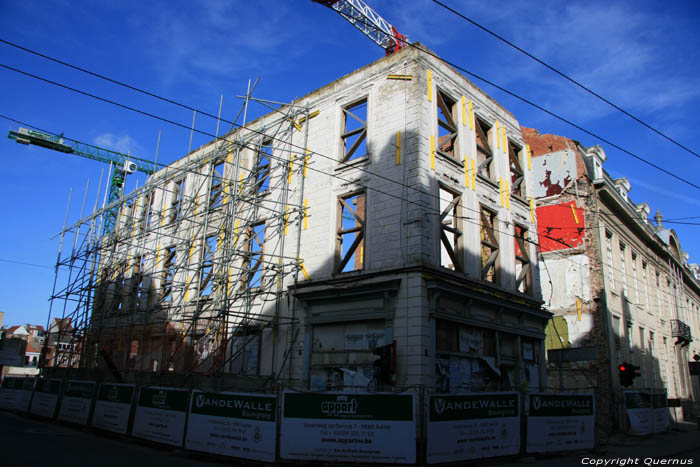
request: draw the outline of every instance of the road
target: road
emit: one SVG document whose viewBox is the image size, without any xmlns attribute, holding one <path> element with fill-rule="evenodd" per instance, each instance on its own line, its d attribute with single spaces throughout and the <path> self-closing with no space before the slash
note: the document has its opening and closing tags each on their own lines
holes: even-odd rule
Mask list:
<svg viewBox="0 0 700 467">
<path fill-rule="evenodd" d="M 24 467 L 38 465 L 47 465 L 53 467 L 137 467 L 143 465 L 151 467 L 163 466 L 174 467 L 215 467 L 221 465 L 246 465 L 246 463 L 235 464 L 229 459 L 206 458 L 184 450 L 141 443 L 136 440 L 96 433 L 91 430 L 69 427 L 58 423 L 35 419 L 11 413 L 0 411 L 0 464 L 4 467 Z"/>
</svg>

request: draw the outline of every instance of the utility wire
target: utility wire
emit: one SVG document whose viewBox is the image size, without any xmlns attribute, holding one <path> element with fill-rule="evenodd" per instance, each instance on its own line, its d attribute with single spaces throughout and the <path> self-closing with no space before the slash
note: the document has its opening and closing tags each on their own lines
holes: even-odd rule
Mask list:
<svg viewBox="0 0 700 467">
<path fill-rule="evenodd" d="M 555 113 L 507 89 L 454 63 L 449 61 L 426 49 L 416 47 L 414 43 L 407 42 L 408 45 L 430 55 L 439 60 L 479 80 L 484 82 L 509 95 L 591 136 L 652 167 L 680 181 L 700 190 L 700 186 L 693 183 L 665 169 L 595 133 L 586 129 Z M 118 85 L 149 96 L 198 113 L 218 120 L 219 117 L 173 100 L 113 79 L 32 50 L 0 38 L 0 42 L 60 64 Z M 20 73 L 28 73 L 0 64 L 4 67 Z M 221 119 L 225 123 L 238 126 L 233 122 Z M 27 75 L 46 81 L 45 79 L 29 74 Z M 366 22 L 370 27 L 377 27 Z"/>
<path fill-rule="evenodd" d="M 687 147 L 629 112 L 623 109 L 611 101 L 552 66 L 525 50 L 491 30 L 438 0 L 433 0 L 433 2 L 480 29 L 505 43 L 548 69 L 607 104 L 648 129 L 689 153 L 695 157 L 700 159 L 700 154 Z"/>
</svg>

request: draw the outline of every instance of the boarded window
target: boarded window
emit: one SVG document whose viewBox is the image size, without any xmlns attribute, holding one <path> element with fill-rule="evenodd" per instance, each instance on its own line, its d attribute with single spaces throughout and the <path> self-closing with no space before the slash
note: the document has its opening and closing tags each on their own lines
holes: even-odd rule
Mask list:
<svg viewBox="0 0 700 467">
<path fill-rule="evenodd" d="M 440 212 L 440 256 L 441 266 L 447 268 L 457 271 L 463 272 L 462 243 L 462 229 L 461 196 L 440 186 L 439 190 Z"/>
<path fill-rule="evenodd" d="M 493 152 L 489 143 L 488 135 L 492 127 L 476 116 L 475 121 L 475 132 L 477 151 L 477 160 L 478 166 L 477 171 L 479 175 L 492 180 L 494 176 L 493 163 Z"/>
<path fill-rule="evenodd" d="M 481 208 L 481 255 L 482 259 L 481 263 L 482 267 L 481 276 L 482 280 L 494 283 L 498 281 L 497 275 L 499 251 L 499 244 L 496 232 L 497 218 L 495 213 L 485 208 Z"/>
<path fill-rule="evenodd" d="M 336 272 L 344 272 L 363 269 L 364 260 L 365 214 L 365 191 L 342 196 L 338 198 L 338 223 L 336 239 Z"/>
<path fill-rule="evenodd" d="M 531 292 L 531 264 L 529 255 L 528 232 L 526 228 L 515 224 L 514 231 L 515 268 L 516 288 L 519 292 L 527 294 Z"/>
<path fill-rule="evenodd" d="M 444 156 L 459 159 L 459 154 L 457 147 L 458 123 L 456 101 L 439 89 L 437 91 L 437 117 L 438 145 L 437 152 Z"/>
<path fill-rule="evenodd" d="M 352 104 L 342 107 L 342 117 L 343 121 L 341 135 L 342 155 L 341 162 L 347 162 L 365 156 L 367 153 L 366 143 L 367 129 L 367 97 Z"/>
</svg>

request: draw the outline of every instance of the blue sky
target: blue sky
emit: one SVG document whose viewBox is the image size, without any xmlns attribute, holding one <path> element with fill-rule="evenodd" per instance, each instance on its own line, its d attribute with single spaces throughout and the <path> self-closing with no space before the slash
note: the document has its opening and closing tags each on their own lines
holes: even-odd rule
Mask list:
<svg viewBox="0 0 700 467">
<path fill-rule="evenodd" d="M 383 51 L 334 13 L 308 0 L 162 2 L 49 0 L 16 2 L 0 0 L 0 38 L 216 115 L 220 96 L 224 94 L 223 117 L 231 121 L 238 111 L 249 79 L 261 78 L 255 96 L 288 102 L 383 56 Z M 634 1 L 526 1 L 499 2 L 443 1 L 566 73 L 698 153 L 697 132 L 700 120 L 699 4 L 693 1 L 668 3 L 660 11 L 658 2 Z M 3 169 L 0 173 L 0 208 L 4 216 L 0 229 L 0 311 L 5 312 L 4 324 L 46 323 L 58 248 L 57 234 L 64 222 L 69 190 L 74 189 L 68 222 L 78 219 L 88 178 L 86 211 L 92 210 L 104 164 L 39 148 L 21 146 L 3 136 L 0 140 Z M 445 58 L 516 93 L 699 185 L 700 160 L 665 140 L 429 0 L 369 0 L 374 9 L 413 41 L 420 41 Z M 158 161 L 171 162 L 186 154 L 191 133 L 187 130 L 0 68 L 0 114 L 85 142 L 153 160 L 159 132 L 163 132 Z M 646 202 L 669 220 L 700 215 L 698 190 L 675 180 L 473 78 L 474 82 L 510 110 L 522 125 L 573 138 L 588 146 L 601 143 L 607 154 L 606 170 L 614 177 L 629 177 L 633 202 Z M 0 63 L 191 126 L 192 113 L 62 66 L 0 43 Z M 676 230 L 692 262 L 700 262 L 699 226 L 665 223 Z M 217 121 L 198 115 L 196 128 L 214 134 Z M 192 147 L 206 143 L 210 138 L 195 134 Z M 17 124 L 0 118 L 3 130 L 17 129 Z M 130 190 L 144 177 L 131 177 L 126 187 Z"/>
</svg>

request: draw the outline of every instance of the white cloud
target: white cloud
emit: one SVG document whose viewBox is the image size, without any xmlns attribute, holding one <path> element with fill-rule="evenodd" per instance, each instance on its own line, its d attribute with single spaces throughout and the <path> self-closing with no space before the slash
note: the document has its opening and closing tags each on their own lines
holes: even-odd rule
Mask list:
<svg viewBox="0 0 700 467">
<path fill-rule="evenodd" d="M 97 136 L 94 140 L 94 144 L 103 148 L 125 154 L 132 155 L 136 157 L 142 157 L 145 153 L 142 146 L 139 144 L 132 138 L 128 135 L 117 135 L 110 133 L 105 133 Z"/>
</svg>

